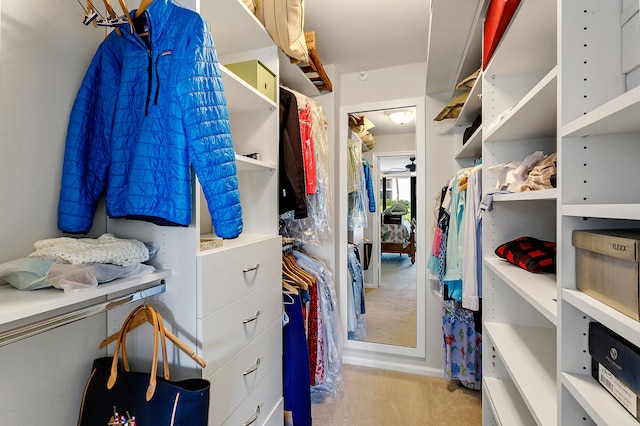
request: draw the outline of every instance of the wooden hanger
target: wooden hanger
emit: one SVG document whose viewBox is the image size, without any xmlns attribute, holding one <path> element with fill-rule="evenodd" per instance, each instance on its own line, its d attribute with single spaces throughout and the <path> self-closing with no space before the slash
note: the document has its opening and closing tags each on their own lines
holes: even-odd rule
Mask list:
<svg viewBox="0 0 640 426">
<path fill-rule="evenodd" d="M 103 0 L 103 2 L 105 6 L 107 12 L 111 18 L 117 18 L 117 15 L 111 4 L 110 0 Z M 119 28 L 115 27 L 114 29 L 117 35 L 120 36 L 121 32 Z"/>
<path fill-rule="evenodd" d="M 130 15 L 129 11 L 125 2 L 125 0 L 119 0 L 120 5 L 125 15 L 127 20 L 129 23 L 132 32 L 135 31 L 135 27 L 132 19 Z"/>
<path fill-rule="evenodd" d="M 153 1 L 154 0 L 142 0 L 138 8 L 135 13 L 135 18 L 138 18 L 147 8 Z"/>
<path fill-rule="evenodd" d="M 185 343 L 163 326 L 160 331 L 176 346 L 194 360 L 202 367 L 206 367 L 206 362 Z M 130 331 L 145 323 L 152 323 L 152 318 L 150 314 L 146 309 L 147 305 L 141 305 L 135 308 L 139 310 L 135 315 L 128 327 L 128 331 Z M 99 346 L 100 350 L 117 339 L 119 333 L 115 333 L 102 341 Z"/>
<path fill-rule="evenodd" d="M 303 279 L 311 285 L 315 285 L 315 278 L 309 273 L 303 269 L 298 265 L 296 260 L 293 254 L 289 253 L 284 256 L 284 260 L 289 266 L 292 271 Z"/>
</svg>

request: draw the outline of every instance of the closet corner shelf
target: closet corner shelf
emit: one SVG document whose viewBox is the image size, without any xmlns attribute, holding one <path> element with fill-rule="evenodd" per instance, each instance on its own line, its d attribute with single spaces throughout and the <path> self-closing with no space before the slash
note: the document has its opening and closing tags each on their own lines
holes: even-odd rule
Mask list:
<svg viewBox="0 0 640 426">
<path fill-rule="evenodd" d="M 498 419 L 498 424 L 507 425 L 512 425 L 535 426 L 536 424 L 523 400 L 520 396 L 517 389 L 511 380 L 505 380 L 488 377 L 483 377 L 483 384 L 493 415 Z"/>
<path fill-rule="evenodd" d="M 69 312 L 75 310 L 79 306 L 88 305 L 92 302 L 111 299 L 130 292 L 152 287 L 159 282 L 171 275 L 171 270 L 157 270 L 148 274 L 118 279 L 108 283 L 100 284 L 96 287 L 73 293 L 66 293 L 62 290 L 53 288 L 30 291 L 20 291 L 9 285 L 0 286 L 0 327 L 4 328 L 12 323 L 39 315 L 48 314 L 62 310 Z"/>
<path fill-rule="evenodd" d="M 485 328 L 494 346 L 510 375 L 514 380 L 514 384 L 537 424 L 553 426 L 557 424 L 556 369 L 556 335 L 555 328 L 546 328 L 515 326 L 506 324 L 487 322 Z"/>
<path fill-rule="evenodd" d="M 557 325 L 557 294 L 556 275 L 548 273 L 536 274 L 527 271 L 497 257 L 486 257 L 484 260 L 485 265 L 502 279 L 510 287 L 537 310 L 550 322 L 554 325 Z"/>
<path fill-rule="evenodd" d="M 638 423 L 605 389 L 590 376 L 586 375 L 568 373 L 562 372 L 561 377 L 562 383 L 587 413 L 592 420 L 597 424 L 622 425 L 637 425 Z M 578 423 L 583 419 L 573 419 Z"/>
<path fill-rule="evenodd" d="M 556 133 L 557 109 L 557 78 L 558 68 L 556 64 L 522 99 L 520 99 L 499 123 L 485 123 L 493 125 L 486 129 L 484 137 L 485 141 L 500 141 L 534 139 L 554 137 Z"/>
<path fill-rule="evenodd" d="M 570 304 L 591 318 L 601 323 L 611 329 L 635 345 L 640 346 L 639 322 L 635 320 L 579 290 L 573 289 L 563 289 L 561 293 L 563 301 Z"/>
<path fill-rule="evenodd" d="M 640 121 L 637 119 L 640 115 L 640 86 L 624 93 L 608 102 L 563 126 L 561 130 L 563 137 L 585 137 L 590 135 L 603 134 L 614 134 L 635 133 L 640 132 Z"/>
</svg>

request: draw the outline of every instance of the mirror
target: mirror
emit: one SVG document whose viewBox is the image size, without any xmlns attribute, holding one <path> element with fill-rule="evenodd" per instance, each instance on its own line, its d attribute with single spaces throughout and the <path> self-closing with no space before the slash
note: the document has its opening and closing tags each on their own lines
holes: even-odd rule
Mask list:
<svg viewBox="0 0 640 426">
<path fill-rule="evenodd" d="M 343 201 L 345 219 L 340 221 L 346 240 L 339 242 L 344 255 L 340 254 L 341 270 L 340 302 L 347 347 L 406 355 L 424 356 L 425 308 L 424 261 L 420 223 L 424 223 L 424 213 L 417 206 L 424 206 L 424 171 L 421 167 L 424 141 L 424 100 L 417 98 L 342 107 L 340 119 L 341 143 L 344 159 L 341 163 L 340 195 Z M 392 113 L 399 113 L 402 123 L 393 123 Z"/>
</svg>

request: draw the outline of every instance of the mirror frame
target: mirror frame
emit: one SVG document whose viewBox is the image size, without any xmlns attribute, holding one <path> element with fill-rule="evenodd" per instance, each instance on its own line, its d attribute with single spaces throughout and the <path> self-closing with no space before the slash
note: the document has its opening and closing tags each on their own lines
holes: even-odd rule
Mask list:
<svg viewBox="0 0 640 426">
<path fill-rule="evenodd" d="M 363 112 L 375 110 L 393 109 L 412 106 L 416 106 L 415 131 L 415 141 L 416 163 L 426 165 L 425 147 L 426 135 L 426 106 L 424 97 L 415 97 L 342 106 L 340 110 L 339 121 L 339 148 L 337 153 L 339 169 L 337 187 L 337 220 L 338 228 L 336 234 L 337 278 L 341 324 L 344 340 L 344 348 L 382 354 L 408 356 L 420 358 L 424 358 L 426 354 L 426 254 L 426 234 L 424 228 L 426 224 L 426 201 L 425 197 L 426 179 L 426 171 L 424 166 L 417 168 L 416 179 L 417 205 L 423 207 L 418 210 L 416 217 L 418 228 L 416 234 L 416 273 L 416 299 L 417 303 L 416 320 L 416 347 L 406 347 L 372 342 L 349 340 L 347 330 L 347 304 L 342 302 L 347 300 L 347 284 L 348 280 L 347 263 L 347 191 L 347 153 L 348 125 L 347 114 L 351 112 Z"/>
</svg>

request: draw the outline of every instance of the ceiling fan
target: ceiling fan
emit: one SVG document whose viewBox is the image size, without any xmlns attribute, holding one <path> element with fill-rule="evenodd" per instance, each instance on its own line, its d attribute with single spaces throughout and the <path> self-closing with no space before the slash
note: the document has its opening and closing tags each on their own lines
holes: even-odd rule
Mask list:
<svg viewBox="0 0 640 426">
<path fill-rule="evenodd" d="M 411 172 L 415 172 L 416 170 L 416 166 L 415 162 L 416 158 L 417 157 L 413 156 L 409 158 L 411 162 L 412 163 L 408 164 L 405 166 L 407 170 Z"/>
</svg>

